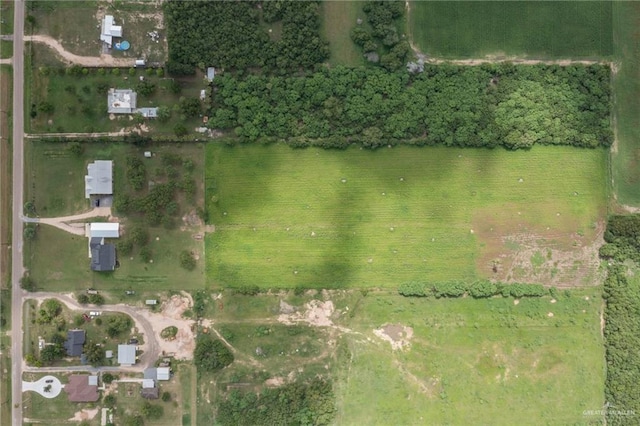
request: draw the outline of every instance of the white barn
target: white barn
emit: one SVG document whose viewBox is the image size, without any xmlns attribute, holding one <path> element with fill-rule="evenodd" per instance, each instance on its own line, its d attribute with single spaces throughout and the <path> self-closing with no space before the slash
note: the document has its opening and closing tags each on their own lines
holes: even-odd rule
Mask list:
<svg viewBox="0 0 640 426">
<path fill-rule="evenodd" d="M 90 238 L 119 238 L 119 223 L 114 223 L 107 222 L 103 223 L 90 223 Z"/>
</svg>

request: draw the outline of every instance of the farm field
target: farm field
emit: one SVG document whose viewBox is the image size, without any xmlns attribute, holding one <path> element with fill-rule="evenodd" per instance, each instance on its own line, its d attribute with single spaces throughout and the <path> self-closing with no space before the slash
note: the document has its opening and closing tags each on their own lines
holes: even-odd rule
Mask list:
<svg viewBox="0 0 640 426">
<path fill-rule="evenodd" d="M 129 186 L 126 173 L 127 158 L 133 156 L 141 158 L 144 150 L 149 149 L 155 154 L 153 158 L 145 159 L 146 179 L 157 183 L 167 181 L 166 172 L 178 173 L 178 178 L 187 179 L 179 175 L 186 172 L 174 166 L 166 166 L 162 159 L 165 154 L 177 156 L 181 161 L 190 160 L 194 166 L 191 175 L 196 182 L 193 200 L 182 194 L 177 195 L 177 214 L 163 225 L 146 227 L 145 219 L 138 214 L 118 214 L 123 234 L 120 239 L 131 238 L 131 229 L 143 226 L 148 230 L 148 249 L 154 262 L 143 262 L 141 248 L 136 246 L 130 254 L 118 253 L 120 266 L 112 273 L 92 273 L 89 268 L 87 238 L 71 234 L 47 225 L 39 225 L 35 239 L 25 242 L 25 265 L 39 288 L 46 291 L 64 291 L 85 289 L 92 286 L 100 290 L 123 291 L 132 288 L 142 291 L 176 289 L 176 282 L 184 289 L 201 289 L 204 281 L 204 262 L 198 260 L 193 272 L 180 267 L 178 256 L 182 250 L 189 250 L 202 257 L 204 243 L 195 236 L 205 234 L 197 214 L 199 204 L 192 201 L 203 199 L 202 177 L 203 173 L 202 144 L 178 144 L 158 145 L 148 148 L 138 148 L 122 143 L 84 143 L 82 155 L 71 154 L 68 144 L 32 142 L 26 145 L 25 160 L 31 173 L 27 176 L 25 199 L 33 202 L 39 217 L 64 216 L 84 212 L 90 208 L 84 196 L 84 177 L 87 163 L 97 159 L 114 160 L 114 194 L 115 202 L 126 194 L 135 197 L 144 196 L 146 190 L 134 191 Z"/>
<path fill-rule="evenodd" d="M 527 281 L 559 286 L 584 286 L 598 283 L 600 275 L 597 247 L 606 205 L 606 152 L 602 150 L 579 150 L 569 147 L 534 147 L 531 151 L 477 150 L 399 147 L 370 151 L 353 148 L 343 151 L 314 149 L 296 150 L 280 145 L 226 146 L 212 143 L 206 147 L 206 197 L 208 221 L 216 230 L 206 235 L 207 285 L 214 288 L 256 285 L 265 288 L 354 288 L 377 287 L 395 288 L 406 281 L 470 280 L 487 277 L 505 281 Z"/>
<path fill-rule="evenodd" d="M 337 424 L 541 424 L 584 424 L 594 420 L 583 415 L 583 410 L 597 410 L 603 406 L 604 354 L 599 326 L 601 303 L 599 289 L 588 291 L 572 291 L 570 297 L 562 296 L 554 304 L 550 298 L 523 299 L 516 305 L 512 299 L 495 298 L 484 300 L 461 299 L 449 300 L 412 300 L 394 296 L 368 296 L 362 299 L 353 318 L 345 322 L 353 333 L 346 333 L 339 342 L 338 376 L 336 380 Z M 371 332 L 375 329 L 385 330 L 384 325 L 397 326 L 386 329 L 390 334 L 411 326 L 412 338 L 407 338 L 408 329 L 402 331 L 409 346 L 402 350 L 391 350 L 391 344 Z M 395 342 L 402 341 L 396 333 Z"/>
<path fill-rule="evenodd" d="M 617 72 L 613 74 L 613 82 L 614 104 L 613 112 L 617 130 L 616 137 L 616 143 L 612 150 L 612 173 L 613 185 L 617 199 L 620 203 L 640 207 L 640 97 L 640 35 L 638 31 L 640 24 L 640 3 L 634 2 L 613 2 L 614 20 L 615 59 Z"/>
<path fill-rule="evenodd" d="M 457 1 L 453 2 L 433 1 L 411 1 L 410 6 L 409 27 L 414 44 L 426 55 L 447 58 L 476 58 L 488 56 L 512 56 L 549 59 L 577 59 L 610 57 L 613 53 L 612 24 L 612 1 L 555 1 L 551 2 L 535 1 Z"/>
<path fill-rule="evenodd" d="M 348 66 L 356 66 L 363 65 L 365 62 L 359 48 L 352 41 L 350 35 L 350 31 L 356 24 L 357 19 L 359 18 L 364 20 L 366 16 L 362 10 L 362 3 L 357 1 L 339 0 L 334 1 L 325 1 L 321 3 L 322 13 L 322 32 L 325 38 L 329 41 L 331 54 L 328 62 L 333 66 L 341 65 Z"/>
</svg>

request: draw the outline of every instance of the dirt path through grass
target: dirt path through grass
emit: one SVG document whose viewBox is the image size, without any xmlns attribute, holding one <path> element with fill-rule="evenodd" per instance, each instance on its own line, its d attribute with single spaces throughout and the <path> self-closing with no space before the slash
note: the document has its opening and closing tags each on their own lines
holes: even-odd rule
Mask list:
<svg viewBox="0 0 640 426">
<path fill-rule="evenodd" d="M 27 223 L 35 223 L 46 224 L 76 235 L 85 236 L 85 223 L 68 223 L 72 222 L 97 217 L 111 217 L 111 207 L 97 207 L 84 213 L 69 216 L 50 218 L 24 218 L 23 221 Z"/>
<path fill-rule="evenodd" d="M 109 55 L 102 55 L 99 57 L 92 57 L 76 55 L 66 50 L 58 41 L 51 37 L 46 35 L 32 35 L 24 37 L 25 41 L 31 41 L 45 44 L 54 50 L 65 61 L 69 63 L 83 66 L 96 67 L 104 66 L 109 67 L 132 67 L 135 63 L 135 59 L 127 58 L 115 58 Z"/>
</svg>

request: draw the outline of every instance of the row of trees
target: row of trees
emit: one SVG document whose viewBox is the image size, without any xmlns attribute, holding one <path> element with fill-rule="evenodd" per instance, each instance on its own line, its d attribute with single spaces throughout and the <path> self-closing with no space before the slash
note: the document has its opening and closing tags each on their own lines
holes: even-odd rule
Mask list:
<svg viewBox="0 0 640 426">
<path fill-rule="evenodd" d="M 167 23 L 167 35 L 169 47 L 169 59 L 167 65 L 168 72 L 175 75 L 193 74 L 195 67 L 215 66 L 227 69 L 245 70 L 253 68 L 261 68 L 267 72 L 290 73 L 301 69 L 310 68 L 328 58 L 329 54 L 328 43 L 320 37 L 319 1 L 300 2 L 289 0 L 226 2 L 186 2 L 173 0 L 164 3 L 164 13 Z M 278 36 L 271 37 L 264 24 L 281 22 L 281 30 Z"/>
<path fill-rule="evenodd" d="M 450 65 L 426 66 L 423 73 L 411 75 L 405 72 L 389 73 L 377 68 L 343 68 L 324 69 L 305 77 L 284 77 L 252 76 L 242 79 L 227 74 L 216 78 L 209 127 L 220 129 L 233 129 L 240 139 L 250 141 L 261 139 L 283 140 L 294 146 L 316 145 L 331 148 L 342 148 L 356 142 L 366 147 L 377 147 L 389 144 L 406 143 L 421 145 L 443 144 L 448 146 L 487 147 L 503 146 L 510 149 L 529 148 L 535 144 L 556 144 L 586 147 L 609 146 L 612 141 L 609 112 L 611 104 L 609 88 L 610 69 L 602 65 L 561 67 L 552 65 L 516 66 L 509 64 L 485 64 L 476 67 Z"/>
<path fill-rule="evenodd" d="M 629 424 L 630 416 L 619 415 L 618 411 L 634 410 L 640 406 L 640 350 L 640 322 L 637 317 L 640 310 L 640 290 L 637 279 L 631 279 L 625 264 L 630 260 L 640 260 L 640 215 L 631 215 L 627 216 L 614 216 L 609 219 L 605 236 L 607 243 L 600 249 L 601 256 L 610 261 L 604 287 L 603 297 L 606 301 L 604 316 L 605 321 L 604 334 L 606 363 L 605 400 L 617 408 L 607 412 L 607 425 L 620 425 Z"/>
<path fill-rule="evenodd" d="M 323 425 L 330 424 L 333 420 L 335 413 L 334 393 L 330 382 L 320 378 L 315 378 L 305 383 L 293 383 L 272 389 L 266 389 L 260 393 L 233 391 L 224 399 L 219 402 L 216 421 L 222 425 L 273 425 L 277 424 L 286 425 Z"/>
<path fill-rule="evenodd" d="M 471 283 L 459 281 L 454 281 L 450 282 L 427 283 L 419 282 L 409 282 L 401 284 L 398 289 L 399 294 L 408 297 L 418 297 L 455 298 L 467 295 L 476 298 L 487 298 L 499 295 L 518 298 L 523 297 L 540 297 L 547 294 L 546 289 L 540 284 L 516 283 L 509 284 L 505 283 L 493 283 L 489 281 L 478 281 Z"/>
</svg>

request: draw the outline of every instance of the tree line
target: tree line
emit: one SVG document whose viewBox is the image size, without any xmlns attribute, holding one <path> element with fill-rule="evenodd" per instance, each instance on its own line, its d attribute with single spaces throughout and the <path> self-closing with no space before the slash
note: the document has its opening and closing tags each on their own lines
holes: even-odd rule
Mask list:
<svg viewBox="0 0 640 426">
<path fill-rule="evenodd" d="M 398 289 L 398 293 L 403 296 L 410 297 L 456 298 L 467 295 L 477 299 L 480 298 L 487 298 L 499 295 L 518 298 L 525 297 L 540 297 L 548 294 L 547 290 L 540 284 L 516 283 L 495 283 L 485 280 L 470 282 L 459 281 L 428 283 L 414 281 L 401 284 Z"/>
<path fill-rule="evenodd" d="M 233 70 L 261 69 L 267 72 L 287 74 L 303 69 L 309 69 L 327 59 L 329 55 L 328 44 L 320 35 L 319 2 L 283 0 L 265 1 L 227 1 L 213 2 L 172 0 L 164 3 L 164 13 L 167 23 L 167 35 L 169 50 L 168 71 L 175 75 L 193 74 L 196 67 L 204 68 L 212 66 Z M 265 26 L 279 22 L 279 34 L 269 33 Z"/>
<path fill-rule="evenodd" d="M 208 125 L 212 128 L 232 130 L 241 141 L 283 141 L 295 147 L 315 145 L 330 148 L 344 148 L 354 143 L 371 148 L 402 143 L 420 145 L 439 145 L 469 147 L 490 147 L 503 146 L 509 149 L 529 148 L 536 144 L 552 144 L 588 147 L 608 146 L 613 142 L 610 121 L 610 69 L 601 65 L 575 65 L 564 67 L 553 65 L 517 66 L 505 63 L 476 66 L 425 65 L 424 72 L 414 75 L 404 72 L 390 73 L 378 68 L 325 68 L 304 77 L 287 77 L 251 75 L 244 78 L 227 74 L 216 77 Z"/>
<path fill-rule="evenodd" d="M 616 408 L 607 411 L 606 424 L 619 425 L 629 424 L 631 417 L 619 413 L 637 409 L 640 405 L 640 350 L 640 323 L 638 316 L 640 309 L 640 288 L 637 281 L 629 278 L 631 275 L 626 265 L 631 260 L 635 261 L 633 268 L 637 271 L 637 263 L 640 258 L 640 215 L 631 215 L 627 216 L 613 216 L 609 219 L 605 236 L 606 244 L 601 248 L 600 255 L 609 261 L 603 296 L 606 302 L 604 313 L 605 324 L 604 329 L 605 356 L 606 360 L 605 400 Z"/>
</svg>

